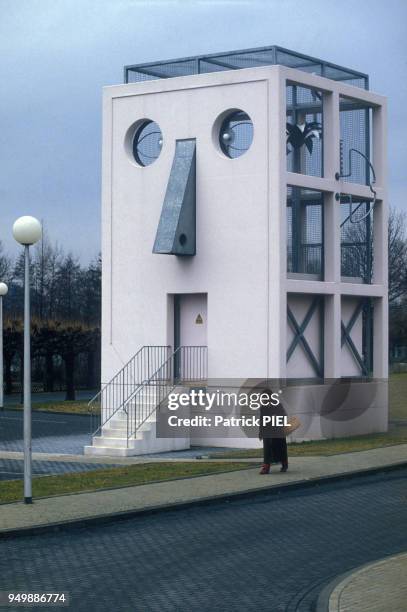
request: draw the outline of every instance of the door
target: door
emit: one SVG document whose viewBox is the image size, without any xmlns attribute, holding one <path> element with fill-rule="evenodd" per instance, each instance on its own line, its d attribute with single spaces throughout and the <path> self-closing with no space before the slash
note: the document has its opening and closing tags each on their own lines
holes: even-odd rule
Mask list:
<svg viewBox="0 0 407 612">
<path fill-rule="evenodd" d="M 175 365 L 175 374 L 176 378 L 191 379 L 195 378 L 199 373 L 197 370 L 203 358 L 201 349 L 195 347 L 207 347 L 207 294 L 195 293 L 197 294 L 184 294 L 174 295 L 174 351 L 180 347 L 191 347 L 182 349 L 176 354 Z"/>
</svg>

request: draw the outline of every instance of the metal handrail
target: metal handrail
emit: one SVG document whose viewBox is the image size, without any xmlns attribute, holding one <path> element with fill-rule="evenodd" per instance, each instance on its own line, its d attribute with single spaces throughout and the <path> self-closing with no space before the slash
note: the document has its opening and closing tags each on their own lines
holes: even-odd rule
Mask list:
<svg viewBox="0 0 407 612">
<path fill-rule="evenodd" d="M 89 400 L 88 404 L 88 408 L 90 408 L 94 402 L 96 402 L 103 392 L 120 374 L 132 361 L 136 359 L 138 355 L 142 352 L 145 347 L 143 345 L 136 353 L 122 368 L 119 372 L 117 372 L 107 384 L 106 382 L 99 391 Z"/>
<path fill-rule="evenodd" d="M 207 346 L 198 346 L 180 346 L 172 353 L 151 377 L 136 389 L 123 405 L 123 409 L 127 416 L 127 447 L 130 438 L 135 437 L 139 429 L 158 408 L 176 386 L 185 383 L 193 384 L 207 381 Z"/>
<path fill-rule="evenodd" d="M 153 345 L 155 346 L 144 345 L 137 352 L 88 403 L 88 408 L 91 418 L 91 428 L 95 436 L 101 429 L 123 406 L 126 401 L 142 383 L 150 378 L 152 374 L 168 355 L 171 349 L 169 345 Z M 97 428 L 92 427 L 96 413 L 95 406 L 100 406 L 100 422 Z"/>
</svg>

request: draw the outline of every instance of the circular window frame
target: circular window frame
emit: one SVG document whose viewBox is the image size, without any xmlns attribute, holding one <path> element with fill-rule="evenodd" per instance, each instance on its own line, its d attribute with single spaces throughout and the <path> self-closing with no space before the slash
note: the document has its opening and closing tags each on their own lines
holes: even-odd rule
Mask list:
<svg viewBox="0 0 407 612">
<path fill-rule="evenodd" d="M 163 133 L 159 124 L 155 120 L 148 118 L 143 118 L 132 124 L 128 129 L 125 136 L 125 150 L 128 157 L 131 162 L 138 167 L 146 168 L 154 164 L 160 157 L 164 143 Z M 154 124 L 157 126 L 162 139 L 162 144 L 158 155 L 148 163 L 145 163 L 141 158 L 137 151 L 136 142 L 143 130 L 150 124 Z"/>
<path fill-rule="evenodd" d="M 225 158 L 232 160 L 238 159 L 246 154 L 253 145 L 254 137 L 254 124 L 250 114 L 240 108 L 230 108 L 219 115 L 214 124 L 213 129 L 213 141 L 217 149 L 222 155 Z M 250 123 L 252 127 L 252 137 L 249 146 L 237 155 L 233 156 L 228 153 L 228 146 L 223 142 L 221 137 L 223 132 L 225 131 L 225 126 L 227 122 L 230 122 L 233 117 L 239 113 L 242 113 Z"/>
</svg>

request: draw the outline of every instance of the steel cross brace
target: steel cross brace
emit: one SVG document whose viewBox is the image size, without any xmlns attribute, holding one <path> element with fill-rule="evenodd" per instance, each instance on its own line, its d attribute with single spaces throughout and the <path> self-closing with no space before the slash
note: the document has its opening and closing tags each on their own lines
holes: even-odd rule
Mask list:
<svg viewBox="0 0 407 612">
<path fill-rule="evenodd" d="M 291 325 L 295 335 L 288 349 L 286 361 L 288 362 L 292 355 L 298 344 L 301 343 L 310 362 L 314 370 L 318 377 L 323 378 L 323 373 L 321 365 L 316 358 L 304 335 L 304 333 L 320 301 L 319 296 L 316 296 L 312 302 L 300 326 L 289 306 L 287 308 L 288 319 Z"/>
<path fill-rule="evenodd" d="M 347 325 L 345 325 L 341 320 L 342 339 L 341 337 L 341 346 L 343 346 L 346 342 L 348 345 L 354 358 L 359 366 L 364 376 L 368 376 L 368 371 L 365 362 L 359 352 L 352 339 L 350 334 L 353 327 L 357 319 L 365 304 L 365 300 L 363 299 L 359 301 L 359 302 L 354 312 Z"/>
</svg>

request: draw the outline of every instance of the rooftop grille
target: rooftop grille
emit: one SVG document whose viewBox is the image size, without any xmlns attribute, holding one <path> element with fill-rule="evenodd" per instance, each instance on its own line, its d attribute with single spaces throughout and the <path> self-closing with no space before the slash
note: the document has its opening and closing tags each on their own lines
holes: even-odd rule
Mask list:
<svg viewBox="0 0 407 612">
<path fill-rule="evenodd" d="M 205 73 L 273 65 L 279 64 L 335 80 L 339 80 L 360 88 L 369 89 L 368 75 L 293 51 L 277 46 L 226 52 L 217 54 L 203 55 L 177 59 L 124 66 L 124 82 L 129 83 Z"/>
</svg>

